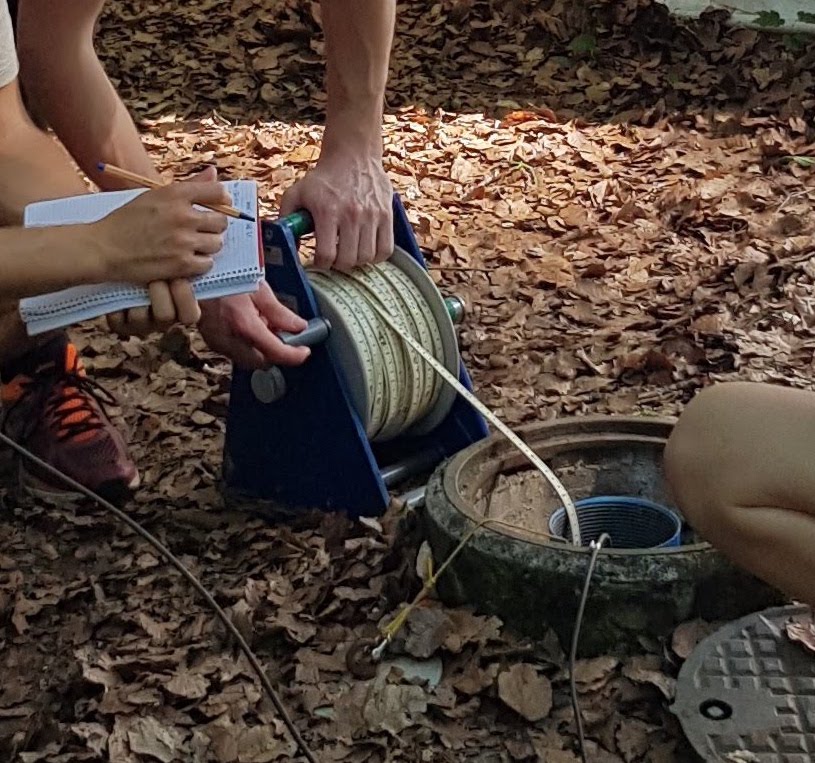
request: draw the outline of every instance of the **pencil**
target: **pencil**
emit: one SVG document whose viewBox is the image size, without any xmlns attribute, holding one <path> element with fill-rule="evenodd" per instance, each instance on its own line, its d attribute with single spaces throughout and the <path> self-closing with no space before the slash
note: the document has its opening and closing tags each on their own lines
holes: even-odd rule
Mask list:
<svg viewBox="0 0 815 763">
<path fill-rule="evenodd" d="M 163 187 L 163 184 L 148 178 L 110 164 L 98 162 L 97 167 L 100 171 L 131 182 L 146 188 L 155 189 Z M 250 216 L 236 208 L 228 205 L 209 205 L 204 204 L 199 205 L 234 218 L 255 222 L 255 218 Z"/>
</svg>

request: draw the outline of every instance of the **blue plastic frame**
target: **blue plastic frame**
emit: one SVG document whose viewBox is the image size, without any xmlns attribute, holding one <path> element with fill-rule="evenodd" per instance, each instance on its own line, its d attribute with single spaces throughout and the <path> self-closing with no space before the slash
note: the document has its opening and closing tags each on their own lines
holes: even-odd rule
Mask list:
<svg viewBox="0 0 815 763">
<path fill-rule="evenodd" d="M 431 433 L 420 437 L 402 437 L 379 448 L 372 446 L 351 403 L 347 385 L 326 344 L 314 347 L 310 359 L 300 368 L 281 368 L 288 389 L 284 398 L 267 405 L 256 400 L 250 386 L 251 372 L 234 368 L 227 424 L 224 459 L 224 483 L 227 494 L 244 502 L 268 503 L 285 512 L 313 509 L 346 511 L 351 517 L 383 515 L 391 499 L 381 476 L 381 468 L 421 453 L 432 453 L 433 465 L 489 434 L 484 419 L 459 395 L 446 419 Z M 319 309 L 297 253 L 297 241 L 285 221 L 261 221 L 267 281 L 278 296 L 306 320 L 319 316 Z M 427 268 L 398 195 L 393 200 L 395 243 Z M 458 378 L 471 391 L 470 378 L 462 362 Z"/>
</svg>

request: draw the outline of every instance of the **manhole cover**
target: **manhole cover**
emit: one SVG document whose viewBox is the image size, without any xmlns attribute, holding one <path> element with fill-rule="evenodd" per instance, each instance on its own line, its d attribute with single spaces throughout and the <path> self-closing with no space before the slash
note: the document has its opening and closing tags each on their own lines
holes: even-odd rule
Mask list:
<svg viewBox="0 0 815 763">
<path fill-rule="evenodd" d="M 684 665 L 679 675 L 676 701 L 673 708 L 682 725 L 688 739 L 702 757 L 710 761 L 731 761 L 735 763 L 810 763 L 815 757 L 815 655 L 788 638 L 785 627 L 791 618 L 808 617 L 811 611 L 808 607 L 781 607 L 750 615 L 726 626 L 703 641 Z"/>
</svg>

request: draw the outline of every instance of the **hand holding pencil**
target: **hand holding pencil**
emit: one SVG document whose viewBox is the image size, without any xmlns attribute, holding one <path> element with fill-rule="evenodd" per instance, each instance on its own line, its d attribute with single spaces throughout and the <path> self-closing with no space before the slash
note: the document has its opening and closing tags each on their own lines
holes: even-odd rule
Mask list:
<svg viewBox="0 0 815 763">
<path fill-rule="evenodd" d="M 184 181 L 161 184 L 146 178 L 134 182 L 152 188 L 91 226 L 94 230 L 92 251 L 102 267 L 99 281 L 125 281 L 147 286 L 151 303 L 149 308 L 135 308 L 106 316 L 109 326 L 117 334 L 124 337 L 163 331 L 175 323 L 195 325 L 202 314 L 190 280 L 210 271 L 223 245 L 223 235 L 228 225 L 227 213 L 213 210 L 231 209 L 229 195 L 212 167 Z"/>
<path fill-rule="evenodd" d="M 215 257 L 223 248 L 223 235 L 228 225 L 227 215 L 210 209 L 222 207 L 229 197 L 222 184 L 215 181 L 213 172 L 206 172 L 198 179 L 172 183 L 141 194 L 90 226 L 92 236 L 89 247 L 99 265 L 99 282 L 116 281 L 147 285 L 155 282 L 194 278 L 208 272 L 213 266 Z"/>
<path fill-rule="evenodd" d="M 166 187 L 158 182 L 148 178 L 110 164 L 99 162 L 97 166 L 100 171 L 115 177 L 131 182 L 138 186 L 146 188 L 155 189 Z M 254 223 L 256 219 L 230 205 L 218 204 L 202 205 L 202 206 L 230 217 L 249 221 Z"/>
</svg>

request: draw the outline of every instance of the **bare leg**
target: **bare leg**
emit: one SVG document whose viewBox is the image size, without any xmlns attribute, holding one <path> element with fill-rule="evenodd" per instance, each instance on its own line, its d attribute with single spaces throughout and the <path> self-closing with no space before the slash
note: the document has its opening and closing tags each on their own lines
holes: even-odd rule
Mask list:
<svg viewBox="0 0 815 763">
<path fill-rule="evenodd" d="M 88 189 L 68 154 L 56 140 L 35 126 L 24 109 L 17 80 L 0 89 L 0 225 L 21 224 L 23 211 L 27 204 L 35 201 L 87 193 Z"/>
<path fill-rule="evenodd" d="M 667 475 L 681 510 L 699 533 L 739 565 L 798 600 L 815 606 L 815 393 L 768 385 L 729 382 L 702 392 L 684 411 L 668 444 L 665 455 Z"/>
<path fill-rule="evenodd" d="M 88 190 L 65 150 L 49 135 L 38 129 L 29 118 L 23 106 L 17 81 L 0 89 L 0 225 L 21 225 L 24 207 L 31 202 L 86 193 Z M 21 356 L 53 336 L 49 335 L 34 340 L 28 337 L 14 303 L 0 304 L 0 364 Z"/>
</svg>

